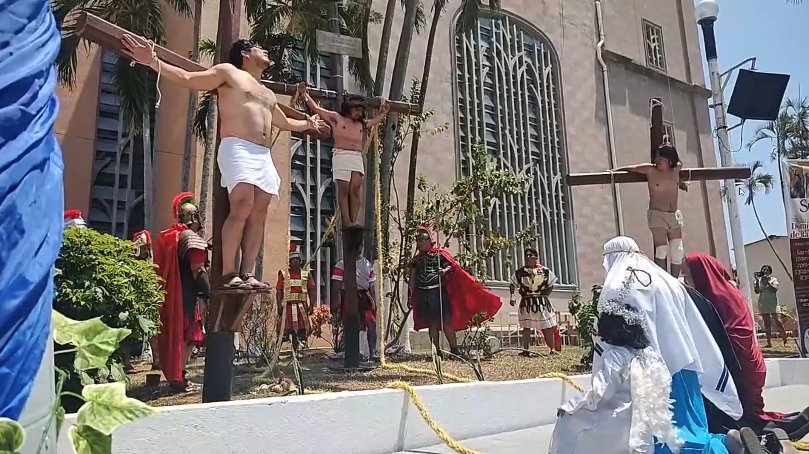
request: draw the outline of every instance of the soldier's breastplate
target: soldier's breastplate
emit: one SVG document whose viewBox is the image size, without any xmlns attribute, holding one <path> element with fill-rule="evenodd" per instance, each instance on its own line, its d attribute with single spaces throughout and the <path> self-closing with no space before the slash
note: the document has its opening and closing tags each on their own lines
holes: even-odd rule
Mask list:
<svg viewBox="0 0 809 454">
<path fill-rule="evenodd" d="M 307 282 L 308 284 L 308 272 L 301 271 L 300 278 L 296 279 L 291 279 L 289 273 L 285 273 L 284 300 L 287 304 L 306 302 L 308 295 Z M 292 288 L 294 287 L 298 287 L 293 292 Z"/>
</svg>

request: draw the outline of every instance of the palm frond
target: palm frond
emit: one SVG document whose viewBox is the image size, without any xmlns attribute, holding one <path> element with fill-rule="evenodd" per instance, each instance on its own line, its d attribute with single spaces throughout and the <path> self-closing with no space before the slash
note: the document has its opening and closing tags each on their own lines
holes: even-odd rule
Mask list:
<svg viewBox="0 0 809 454">
<path fill-rule="evenodd" d="M 184 17 L 193 17 L 193 11 L 190 4 L 189 5 L 188 0 L 165 0 L 169 7 L 171 8 L 179 14 Z"/>
<path fill-rule="evenodd" d="M 207 121 L 209 110 L 216 108 L 213 101 L 215 92 L 210 91 L 204 93 L 201 98 L 194 116 L 193 123 L 193 130 L 195 137 L 201 142 L 206 144 L 209 139 L 209 132 L 207 126 Z"/>
<path fill-rule="evenodd" d="M 344 27 L 343 33 L 350 36 L 359 37 L 362 41 L 362 58 L 350 58 L 348 67 L 349 73 L 362 91 L 369 93 L 373 89 L 374 81 L 371 71 L 368 26 L 371 21 L 371 2 L 367 0 L 362 1 L 346 2 L 341 11 Z"/>
<path fill-rule="evenodd" d="M 217 47 L 216 43 L 212 40 L 207 38 L 202 38 L 199 43 L 199 54 L 200 60 L 206 61 L 212 63 L 216 61 Z"/>
<path fill-rule="evenodd" d="M 754 204 L 755 199 L 761 192 L 763 189 L 764 194 L 768 194 L 774 186 L 775 180 L 773 175 L 763 171 L 764 167 L 763 163 L 760 161 L 755 161 L 749 165 L 751 172 L 751 176 L 745 180 L 742 184 L 745 190 L 746 196 L 745 204 L 750 205 Z"/>
<path fill-rule="evenodd" d="M 141 133 L 143 125 L 143 118 L 150 112 L 154 102 L 154 95 L 155 81 L 149 76 L 153 74 L 142 66 L 130 67 L 129 62 L 123 58 L 118 58 L 113 73 L 113 82 L 117 89 L 117 93 L 120 99 L 120 108 L 123 114 L 123 119 L 128 131 L 134 134 Z"/>
</svg>

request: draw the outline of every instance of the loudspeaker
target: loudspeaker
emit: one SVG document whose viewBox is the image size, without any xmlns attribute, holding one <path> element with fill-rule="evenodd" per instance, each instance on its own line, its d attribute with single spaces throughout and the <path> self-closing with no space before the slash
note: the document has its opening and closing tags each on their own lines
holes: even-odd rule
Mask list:
<svg viewBox="0 0 809 454">
<path fill-rule="evenodd" d="M 779 113 L 781 104 L 790 76 L 786 74 L 765 73 L 740 68 L 728 107 L 727 112 L 744 120 L 760 120 L 771 121 L 776 119 Z"/>
</svg>

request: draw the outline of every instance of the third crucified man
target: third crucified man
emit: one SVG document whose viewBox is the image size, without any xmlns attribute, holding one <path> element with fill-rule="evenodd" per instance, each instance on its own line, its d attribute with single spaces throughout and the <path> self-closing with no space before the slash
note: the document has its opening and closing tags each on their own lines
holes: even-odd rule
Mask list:
<svg viewBox="0 0 809 454">
<path fill-rule="evenodd" d="M 680 180 L 680 171 L 682 164 L 675 147 L 669 143 L 665 143 L 658 148 L 653 162 L 633 165 L 618 168 L 619 171 L 629 171 L 646 175 L 649 192 L 649 206 L 647 214 L 648 226 L 651 232 L 655 249 L 654 258 L 655 263 L 663 269 L 667 269 L 667 258 L 670 254 L 670 271 L 673 276 L 679 277 L 681 264 L 684 257 L 684 251 L 682 237 L 683 217 L 678 207 L 678 190 L 688 191 L 687 182 Z"/>
<path fill-rule="evenodd" d="M 350 228 L 361 228 L 362 200 L 362 192 L 364 175 L 363 150 L 370 129 L 382 122 L 390 109 L 389 105 L 383 101 L 378 115 L 371 119 L 366 119 L 366 107 L 363 97 L 349 95 L 343 98 L 339 113 L 322 108 L 309 96 L 305 81 L 298 84 L 298 93 L 304 97 L 307 107 L 331 126 L 334 146 L 333 153 L 333 178 L 337 184 L 339 208 L 343 227 Z"/>
<path fill-rule="evenodd" d="M 166 80 L 189 89 L 200 91 L 217 90 L 221 141 L 216 159 L 222 176 L 220 184 L 227 189 L 230 208 L 228 216 L 222 227 L 222 271 L 225 288 L 268 289 L 270 285 L 258 281 L 253 274 L 260 246 L 264 236 L 264 226 L 269 202 L 279 194 L 281 179 L 273 163 L 270 151 L 272 127 L 294 131 L 318 130 L 323 124 L 315 114 L 304 120 L 288 119 L 279 107 L 275 93 L 262 85 L 260 76 L 271 64 L 266 50 L 249 40 L 238 40 L 231 46 L 228 63 L 218 64 L 204 71 L 190 72 L 159 60 L 151 43 L 143 37 L 125 34 L 122 39 L 123 51 L 129 58 L 156 71 Z M 241 262 L 237 264 L 236 256 L 241 246 Z"/>
</svg>

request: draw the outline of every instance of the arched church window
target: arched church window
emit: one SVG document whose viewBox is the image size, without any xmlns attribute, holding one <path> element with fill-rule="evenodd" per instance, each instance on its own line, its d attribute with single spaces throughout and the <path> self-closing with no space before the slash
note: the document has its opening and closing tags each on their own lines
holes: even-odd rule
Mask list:
<svg viewBox="0 0 809 454">
<path fill-rule="evenodd" d="M 556 273 L 562 285 L 575 285 L 577 277 L 573 221 L 569 189 L 563 184 L 567 166 L 558 57 L 550 41 L 539 31 L 522 20 L 505 13 L 491 16 L 481 16 L 470 31 L 457 30 L 454 53 L 456 74 L 455 79 L 457 145 L 461 175 L 469 175 L 472 147 L 481 142 L 500 168 L 527 172 L 532 176 L 529 191 L 524 197 L 504 196 L 480 208 L 488 211 L 488 224 L 482 227 L 490 231 L 498 231 L 508 237 L 534 225 L 537 235 L 535 240 L 499 254 L 489 260 L 488 266 L 490 278 L 495 281 L 507 281 L 509 276 L 522 261 L 522 246 L 534 246 L 539 250 L 542 262 Z M 470 232 L 472 248 L 480 246 L 481 237 L 478 232 Z"/>
</svg>

